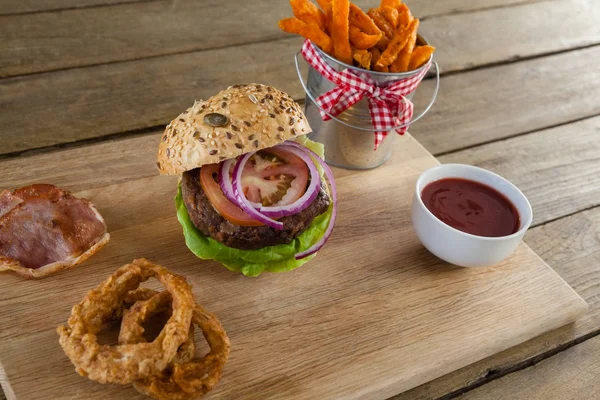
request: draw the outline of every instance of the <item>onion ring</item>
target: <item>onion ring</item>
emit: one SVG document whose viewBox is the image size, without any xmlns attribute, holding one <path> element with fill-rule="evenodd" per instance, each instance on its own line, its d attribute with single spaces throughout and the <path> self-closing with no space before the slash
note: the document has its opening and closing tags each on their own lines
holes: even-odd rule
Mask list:
<svg viewBox="0 0 600 400">
<path fill-rule="evenodd" d="M 81 303 L 73 307 L 67 326 L 59 326 L 57 330 L 60 344 L 79 374 L 101 383 L 115 383 L 126 384 L 159 373 L 164 370 L 175 357 L 179 348 L 187 339 L 193 311 L 194 298 L 190 286 L 183 277 L 171 273 L 165 268 L 143 259 L 139 259 L 118 269 L 114 274 L 88 293 Z M 112 346 L 99 344 L 96 335 L 105 323 L 115 316 L 129 293 L 151 277 L 155 277 L 173 296 L 172 314 L 160 333 L 153 342 Z"/>
<path fill-rule="evenodd" d="M 219 381 L 230 350 L 229 340 L 218 319 L 212 314 L 206 311 L 200 305 L 195 305 L 191 324 L 199 326 L 211 349 L 209 353 L 200 359 L 175 361 L 161 373 L 138 381 L 134 381 L 133 385 L 139 392 L 159 400 L 180 400 L 196 398 L 210 391 Z M 142 323 L 152 315 L 164 309 L 171 301 L 171 294 L 166 290 L 146 301 L 139 302 L 124 314 L 118 343 L 144 342 Z"/>
<path fill-rule="evenodd" d="M 143 336 L 144 330 L 141 324 L 131 323 L 134 318 L 147 307 L 144 303 L 155 301 L 159 302 L 158 306 L 153 310 L 153 314 L 168 311 L 172 311 L 171 303 L 172 297 L 168 291 L 159 292 L 149 289 L 141 288 L 129 293 L 125 301 L 125 306 L 130 305 L 123 312 L 121 327 L 118 340 L 119 344 L 135 344 L 146 341 Z M 172 363 L 178 363 L 191 361 L 194 357 L 196 349 L 194 339 L 194 325 L 192 324 L 189 331 L 187 340 L 180 346 Z M 144 315 L 145 320 L 150 315 Z"/>
<path fill-rule="evenodd" d="M 112 316 L 108 319 L 114 321 L 121 320 L 125 311 L 135 304 L 136 302 L 150 299 L 153 296 L 158 293 L 154 290 L 146 288 L 139 288 L 135 290 L 128 292 L 124 299 L 114 311 Z"/>
</svg>

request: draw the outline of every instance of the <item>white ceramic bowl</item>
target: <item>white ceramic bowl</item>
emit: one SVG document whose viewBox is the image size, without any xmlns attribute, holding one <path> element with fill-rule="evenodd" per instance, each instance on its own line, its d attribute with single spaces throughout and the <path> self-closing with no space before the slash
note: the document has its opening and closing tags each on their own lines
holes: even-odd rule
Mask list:
<svg viewBox="0 0 600 400">
<path fill-rule="evenodd" d="M 533 217 L 531 205 L 522 192 L 510 182 L 495 173 L 474 166 L 458 164 L 444 164 L 430 168 L 421 174 L 417 181 L 412 206 L 412 221 L 413 227 L 421 243 L 432 253 L 443 260 L 456 265 L 466 267 L 477 267 L 488 266 L 498 263 L 512 254 L 516 249 L 530 225 Z M 456 229 L 442 222 L 427 209 L 421 198 L 421 193 L 427 184 L 444 178 L 463 178 L 486 184 L 506 196 L 514 205 L 519 213 L 520 221 L 519 230 L 513 234 L 501 237 L 486 237 L 469 234 Z"/>
</svg>

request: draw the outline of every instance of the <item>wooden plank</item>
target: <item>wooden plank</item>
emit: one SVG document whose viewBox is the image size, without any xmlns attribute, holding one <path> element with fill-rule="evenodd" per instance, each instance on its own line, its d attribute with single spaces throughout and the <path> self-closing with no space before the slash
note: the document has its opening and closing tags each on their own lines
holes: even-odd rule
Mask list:
<svg viewBox="0 0 600 400">
<path fill-rule="evenodd" d="M 0 160 L 0 188 L 14 188 L 39 182 L 49 182 L 73 192 L 77 192 L 114 185 L 125 184 L 133 180 L 148 177 L 156 177 L 158 171 L 156 166 L 148 163 L 147 155 L 156 150 L 163 130 L 157 130 L 153 133 L 145 136 L 104 142 L 72 149 L 63 149 L 32 156 L 4 160 Z M 47 168 L 58 159 L 64 159 L 71 168 Z M 19 170 L 19 174 L 14 173 Z"/>
<path fill-rule="evenodd" d="M 600 2 L 584 0 L 564 0 L 557 2 L 544 2 L 490 10 L 470 14 L 452 15 L 426 20 L 418 30 L 430 43 L 437 47 L 436 53 L 444 71 L 456 71 L 488 64 L 562 51 L 578 47 L 600 43 L 600 34 L 596 23 L 600 18 Z"/>
<path fill-rule="evenodd" d="M 258 81 L 274 85 L 300 100 L 304 96 L 291 61 L 302 41 L 292 38 L 286 40 L 204 52 L 112 65 L 108 65 L 5 80 L 0 84 L 0 124 L 3 128 L 0 154 L 108 135 L 167 123 L 196 99 L 209 97 L 228 85 L 241 82 Z M 442 87 L 437 101 L 428 115 L 411 127 L 411 133 L 434 154 L 554 125 L 600 113 L 600 85 L 589 84 L 600 80 L 600 70 L 589 65 L 600 65 L 600 47 L 587 49 L 443 78 Z M 433 82 L 425 81 L 415 100 L 417 110 L 422 109 L 431 92 Z M 281 54 L 271 59 L 269 65 L 262 65 L 263 53 Z M 206 59 L 219 59 L 219 63 L 207 63 Z M 232 75 L 232 68 L 239 69 Z"/>
<path fill-rule="evenodd" d="M 295 95 L 299 95 L 299 84 L 293 77 L 292 57 L 302 42 L 297 37 L 281 41 L 256 44 L 240 47 L 185 54 L 174 57 L 169 57 L 65 71 L 22 78 L 12 78 L 2 81 L 2 92 L 0 96 L 0 126 L 13 128 L 3 130 L 3 141 L 0 152 L 7 152 L 71 141 L 165 124 L 198 99 L 205 98 L 232 84 L 257 81 L 284 89 L 296 86 Z M 264 63 L 264 55 L 270 52 L 281 55 L 270 60 L 268 64 Z M 28 117 L 22 118 L 25 109 Z"/>
<path fill-rule="evenodd" d="M 600 47 L 582 50 L 446 77 L 442 79 L 439 97 L 429 114 L 410 128 L 411 132 L 433 154 L 445 153 L 458 149 L 552 126 L 594 115 L 600 114 L 600 84 L 600 69 L 592 67 L 600 62 Z M 425 82 L 425 87 L 415 102 L 417 108 L 422 108 L 430 92 L 432 82 Z"/>
<path fill-rule="evenodd" d="M 211 398 L 317 398 L 383 398 L 560 325 L 581 312 L 583 304 L 570 288 L 524 244 L 510 261 L 492 269 L 466 269 L 447 266 L 425 251 L 417 242 L 410 224 L 410 204 L 415 180 L 422 170 L 436 163 L 408 134 L 397 143 L 396 160 L 379 169 L 338 173 L 339 217 L 335 235 L 314 262 L 289 274 L 269 274 L 253 280 L 233 274 L 214 263 L 198 261 L 185 247 L 172 207 L 176 177 L 144 176 L 146 168 L 153 168 L 155 149 L 142 153 L 147 167 L 140 166 L 141 178 L 128 181 L 131 191 L 121 191 L 119 185 L 107 186 L 90 197 L 112 227 L 118 221 L 125 221 L 118 229 L 111 228 L 111 243 L 88 263 L 54 278 L 26 282 L 10 274 L 0 281 L 0 330 L 0 358 L 17 398 L 33 399 L 49 395 L 53 398 L 140 398 L 130 388 L 96 384 L 78 376 L 56 343 L 55 326 L 64 321 L 73 303 L 98 281 L 126 261 L 143 254 L 188 277 L 202 303 L 219 315 L 230 335 L 234 348 L 226 373 Z M 44 166 L 69 186 L 65 172 L 80 168 L 71 149 Z M 98 180 L 109 179 L 115 172 L 97 165 Z M 30 171 L 14 170 L 11 179 L 31 179 Z M 131 216 L 132 204 L 147 214 L 145 221 Z M 124 144 L 121 140 L 105 153 L 117 157 Z M 373 209 L 365 212 L 363 205 L 368 201 L 379 205 L 384 212 Z M 160 206 L 171 214 L 165 218 L 152 212 Z M 147 201 L 132 193 L 151 194 Z M 366 179 L 378 190 L 363 186 Z M 357 226 L 369 229 L 366 236 Z M 359 237 L 365 246 L 355 246 Z M 442 295 L 457 290 L 457 296 Z M 18 319 L 20 324 L 6 323 Z"/>
<path fill-rule="evenodd" d="M 8 15 L 20 13 L 28 13 L 80 8 L 137 2 L 154 1 L 166 1 L 164 0 L 4 0 L 0 11 L 0 15 Z M 434 15 L 442 15 L 450 13 L 454 13 L 465 12 L 471 10 L 479 10 L 488 8 L 533 2 L 542 0 L 479 0 L 475 1 L 455 0 L 448 0 L 441 4 L 436 4 L 435 0 L 405 1 L 418 16 L 427 17 Z"/>
<path fill-rule="evenodd" d="M 7 39 L 0 53 L 1 67 L 0 77 L 43 71 L 119 61 L 219 47 L 231 46 L 236 44 L 270 40 L 287 36 L 277 26 L 278 17 L 292 13 L 287 2 L 275 0 L 256 2 L 224 1 L 207 4 L 202 1 L 185 0 L 174 2 L 155 2 L 94 9 L 75 10 L 62 13 L 35 14 L 0 18 L 0 36 Z"/>
<path fill-rule="evenodd" d="M 493 171 L 507 178 L 521 189 L 532 203 L 534 215 L 534 224 L 540 224 L 581 210 L 600 205 L 600 117 L 594 117 L 570 124 L 449 154 L 438 158 L 442 163 L 462 163 L 476 165 Z"/>
<path fill-rule="evenodd" d="M 466 400 L 502 400 L 506 399 L 519 400 L 569 400 L 573 399 L 584 400 L 595 400 L 600 398 L 600 381 L 598 377 L 600 373 L 600 335 L 578 345 L 525 370 L 509 375 L 470 392 L 460 398 Z"/>
<path fill-rule="evenodd" d="M 193 0 L 182 0 L 175 2 L 155 2 L 100 8 L 67 11 L 59 14 L 54 13 L 34 14 L 0 18 L 0 37 L 4 39 L 0 51 L 0 77 L 5 77 L 37 72 L 207 49 L 289 37 L 277 27 L 277 20 L 292 13 L 287 1 L 273 0 L 257 2 L 231 1 L 206 3 Z M 474 31 L 490 31 L 490 39 L 505 37 L 508 44 L 516 37 L 509 33 L 518 28 L 502 29 L 500 24 L 478 25 L 477 21 L 484 20 L 487 24 L 496 12 L 505 15 L 506 10 L 492 10 L 470 15 L 459 15 L 442 19 L 438 30 L 436 19 L 424 22 L 422 29 L 440 49 L 444 64 L 454 65 L 465 54 L 463 46 L 470 48 L 482 44 L 478 39 L 483 35 L 470 35 L 471 29 L 452 29 L 460 37 L 447 36 L 449 26 L 461 26 L 467 20 Z M 561 16 L 561 22 L 577 22 L 577 31 L 567 25 L 561 30 L 564 40 L 551 39 L 547 29 L 560 15 L 547 10 L 549 5 L 533 4 L 529 6 L 517 7 L 506 15 L 518 23 L 526 22 L 520 15 L 541 12 L 544 18 L 551 18 L 545 23 L 527 22 L 527 28 L 544 36 L 533 33 L 531 40 L 518 40 L 519 43 L 537 44 L 524 51 L 528 54 L 545 51 L 549 45 L 554 51 L 588 43 L 593 39 L 588 28 L 587 18 L 593 17 L 579 7 L 579 22 Z M 446 6 L 431 0 L 423 2 L 414 2 L 413 11 L 418 16 L 443 13 L 445 9 L 455 11 L 503 4 L 502 0 L 486 0 L 480 3 L 464 0 L 455 0 Z M 477 56 L 480 62 L 488 62 L 489 56 L 495 61 L 514 55 L 514 51 L 525 48 L 513 45 L 497 54 L 487 51 L 488 57 Z M 372 0 L 357 0 L 356 4 L 365 9 L 375 4 Z M 264 58 L 266 64 L 270 58 L 266 52 Z M 467 40 L 459 46 L 455 45 Z"/>
<path fill-rule="evenodd" d="M 97 6 L 116 5 L 125 3 L 129 3 L 151 1 L 158 1 L 156 0 L 3 0 L 0 10 L 0 15 L 6 15 L 28 13 L 52 11 L 77 8 L 84 8 Z"/>
<path fill-rule="evenodd" d="M 415 16 L 422 19 L 433 16 L 437 16 L 449 14 L 465 13 L 499 7 L 508 7 L 514 5 L 538 2 L 543 1 L 552 1 L 550 0 L 508 0 L 504 1 L 492 0 L 478 0 L 474 1 L 456 0 L 448 0 L 441 2 L 434 0 L 407 0 L 403 2 L 408 5 Z M 369 3 L 370 8 L 378 4 L 377 1 Z"/>
<path fill-rule="evenodd" d="M 551 267 L 587 301 L 590 307 L 588 313 L 575 323 L 546 334 L 433 381 L 397 396 L 393 400 L 419 400 L 434 399 L 471 386 L 487 382 L 496 376 L 504 374 L 541 358 L 547 353 L 559 350 L 561 346 L 597 333 L 600 329 L 600 206 L 590 210 L 578 213 L 532 229 L 527 234 L 525 240 Z"/>
</svg>

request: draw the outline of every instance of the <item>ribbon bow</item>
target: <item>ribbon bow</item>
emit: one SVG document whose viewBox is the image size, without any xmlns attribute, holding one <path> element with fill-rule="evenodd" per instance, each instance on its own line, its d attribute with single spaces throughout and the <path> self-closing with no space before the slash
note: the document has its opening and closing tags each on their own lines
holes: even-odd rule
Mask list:
<svg viewBox="0 0 600 400">
<path fill-rule="evenodd" d="M 374 130 L 376 150 L 391 129 L 397 126 L 396 132 L 401 135 L 405 133 L 413 114 L 413 103 L 404 96 L 413 92 L 421 81 L 429 68 L 423 68 L 419 73 L 404 79 L 394 81 L 384 87 L 380 87 L 365 73 L 356 74 L 348 69 L 338 72 L 328 65 L 319 54 L 310 40 L 305 40 L 302 49 L 302 53 L 307 62 L 324 77 L 336 84 L 335 88 L 318 97 L 316 101 L 321 109 L 321 116 L 324 121 L 331 119 L 330 115 L 337 116 L 365 96 L 368 98 L 370 116 Z"/>
</svg>

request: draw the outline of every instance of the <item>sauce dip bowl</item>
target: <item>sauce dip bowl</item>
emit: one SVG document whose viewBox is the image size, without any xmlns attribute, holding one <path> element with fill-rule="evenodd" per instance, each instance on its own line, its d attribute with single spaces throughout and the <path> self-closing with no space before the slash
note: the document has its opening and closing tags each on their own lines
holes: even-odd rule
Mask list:
<svg viewBox="0 0 600 400">
<path fill-rule="evenodd" d="M 516 249 L 532 222 L 533 215 L 531 205 L 523 193 L 514 185 L 504 178 L 490 171 L 474 166 L 459 164 L 442 164 L 431 168 L 422 173 L 417 181 L 412 204 L 412 220 L 413 228 L 422 244 L 432 253 L 444 261 L 463 267 L 482 267 L 496 264 L 510 256 Z M 426 206 L 421 197 L 423 189 L 430 183 L 444 178 L 458 178 L 470 180 L 489 186 L 503 195 L 514 205 L 518 212 L 520 224 L 516 232 L 507 236 L 489 237 L 473 235 L 454 228 L 438 219 Z"/>
</svg>

